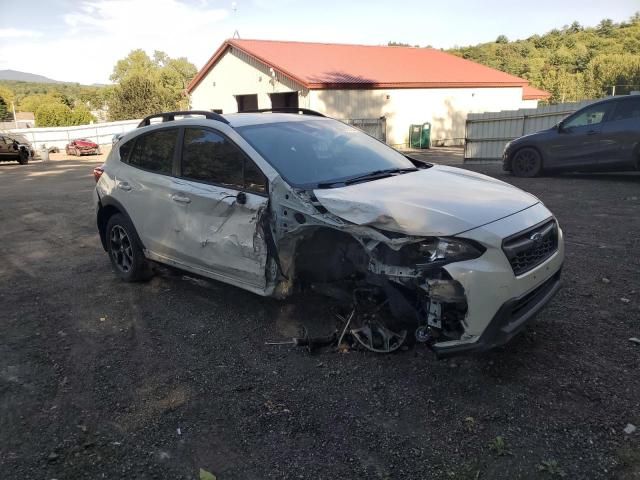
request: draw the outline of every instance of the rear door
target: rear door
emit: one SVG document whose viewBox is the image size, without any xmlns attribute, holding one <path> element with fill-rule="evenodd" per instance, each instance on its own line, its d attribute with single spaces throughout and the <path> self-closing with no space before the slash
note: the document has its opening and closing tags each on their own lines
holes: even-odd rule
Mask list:
<svg viewBox="0 0 640 480">
<path fill-rule="evenodd" d="M 563 169 L 570 169 L 581 166 L 585 169 L 597 169 L 602 155 L 601 134 L 602 126 L 610 114 L 611 110 L 611 102 L 606 102 L 583 108 L 562 122 L 562 127 L 548 145 L 549 158 L 545 159 L 545 166 Z"/>
<path fill-rule="evenodd" d="M 0 160 L 5 160 L 9 159 L 10 154 L 9 149 L 10 145 L 8 144 L 8 140 L 5 136 L 0 136 Z"/>
<path fill-rule="evenodd" d="M 621 98 L 614 102 L 614 108 L 609 120 L 602 125 L 601 140 L 603 153 L 600 162 L 603 169 L 622 169 L 634 167 L 639 160 L 640 130 L 640 95 Z"/>
<path fill-rule="evenodd" d="M 121 160 L 125 163 L 116 171 L 116 191 L 114 195 L 126 209 L 145 248 L 162 257 L 175 257 L 179 249 L 180 233 L 182 227 L 179 223 L 182 205 L 174 199 L 173 176 L 177 158 L 180 128 L 165 128 L 146 133 L 121 146 L 121 151 L 131 148 Z"/>
<path fill-rule="evenodd" d="M 185 127 L 180 167 L 180 178 L 175 180 L 175 188 L 186 203 L 186 216 L 179 261 L 193 267 L 260 288 L 266 285 L 265 273 L 267 250 L 260 223 L 262 213 L 266 211 L 268 203 L 267 181 L 265 176 L 237 145 L 220 132 L 211 128 Z"/>
</svg>

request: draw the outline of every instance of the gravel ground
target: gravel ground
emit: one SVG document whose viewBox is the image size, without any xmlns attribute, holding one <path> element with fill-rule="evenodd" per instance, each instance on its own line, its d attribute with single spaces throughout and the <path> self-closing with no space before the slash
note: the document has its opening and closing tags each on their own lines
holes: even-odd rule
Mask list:
<svg viewBox="0 0 640 480">
<path fill-rule="evenodd" d="M 384 357 L 362 352 L 311 354 L 295 347 L 265 345 L 265 341 L 294 336 L 301 324 L 311 328 L 333 321 L 324 302 L 309 297 L 282 304 L 221 284 L 163 272 L 145 284 L 123 284 L 115 278 L 97 237 L 92 200 L 94 157 L 27 164 L 0 164 L 0 256 L 0 479 L 197 478 L 200 467 L 224 479 L 305 478 L 482 479 L 548 478 L 595 479 L 640 479 L 640 430 L 627 435 L 623 430 L 629 423 L 640 427 L 640 346 L 628 340 L 640 336 L 640 175 L 568 175 L 552 178 L 516 179 L 503 175 L 496 165 L 472 167 L 533 192 L 555 212 L 566 234 L 567 250 L 563 289 L 524 334 L 505 347 L 481 356 L 439 361 L 422 345 Z"/>
</svg>

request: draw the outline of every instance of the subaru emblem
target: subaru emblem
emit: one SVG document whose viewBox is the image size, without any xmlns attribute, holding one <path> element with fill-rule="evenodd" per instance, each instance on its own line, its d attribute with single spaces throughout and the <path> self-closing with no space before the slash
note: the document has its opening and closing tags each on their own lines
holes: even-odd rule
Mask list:
<svg viewBox="0 0 640 480">
<path fill-rule="evenodd" d="M 543 237 L 541 233 L 539 232 L 535 232 L 528 238 L 536 244 L 540 243 L 542 241 Z"/>
</svg>

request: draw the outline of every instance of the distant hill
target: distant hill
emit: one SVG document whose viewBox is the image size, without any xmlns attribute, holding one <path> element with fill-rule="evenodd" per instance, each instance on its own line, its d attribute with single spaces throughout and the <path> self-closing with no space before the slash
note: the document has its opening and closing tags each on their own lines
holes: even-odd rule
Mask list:
<svg viewBox="0 0 640 480">
<path fill-rule="evenodd" d="M 626 94 L 633 90 L 640 90 L 640 13 L 636 13 L 627 22 L 615 23 L 609 19 L 604 19 L 595 27 L 584 27 L 576 22 L 540 35 L 535 35 L 523 40 L 510 41 L 502 34 L 494 42 L 455 48 L 448 52 L 462 57 L 527 79 L 534 86 L 552 93 L 551 104 L 600 97 L 606 95 L 616 94 Z"/>
<path fill-rule="evenodd" d="M 44 83 L 63 83 L 44 76 L 30 73 L 7 69 L 5 70 L 0 70 L 0 80 L 19 81 L 29 82 Z"/>
</svg>

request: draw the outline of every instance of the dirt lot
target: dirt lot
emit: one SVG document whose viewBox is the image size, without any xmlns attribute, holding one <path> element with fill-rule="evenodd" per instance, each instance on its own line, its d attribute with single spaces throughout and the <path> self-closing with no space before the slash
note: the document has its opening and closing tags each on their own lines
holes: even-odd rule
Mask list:
<svg viewBox="0 0 640 480">
<path fill-rule="evenodd" d="M 640 426 L 640 346 L 628 340 L 640 335 L 640 175 L 575 175 L 527 180 L 507 177 L 493 164 L 473 167 L 533 192 L 556 213 L 567 237 L 567 255 L 563 289 L 525 333 L 506 347 L 482 356 L 437 362 L 429 350 L 421 346 L 384 357 L 362 352 L 310 354 L 294 347 L 265 345 L 265 341 L 295 335 L 300 324 L 327 321 L 329 314 L 320 302 L 303 300 L 283 305 L 228 286 L 163 273 L 146 284 L 126 285 L 115 278 L 97 237 L 91 199 L 93 158 L 84 158 L 26 165 L 0 164 L 0 243 L 0 479 L 197 478 L 200 467 L 216 474 L 218 479 L 305 478 L 484 479 L 544 478 L 599 479 L 640 479 L 640 429 L 629 435 L 622 431 L 628 423 Z"/>
</svg>

